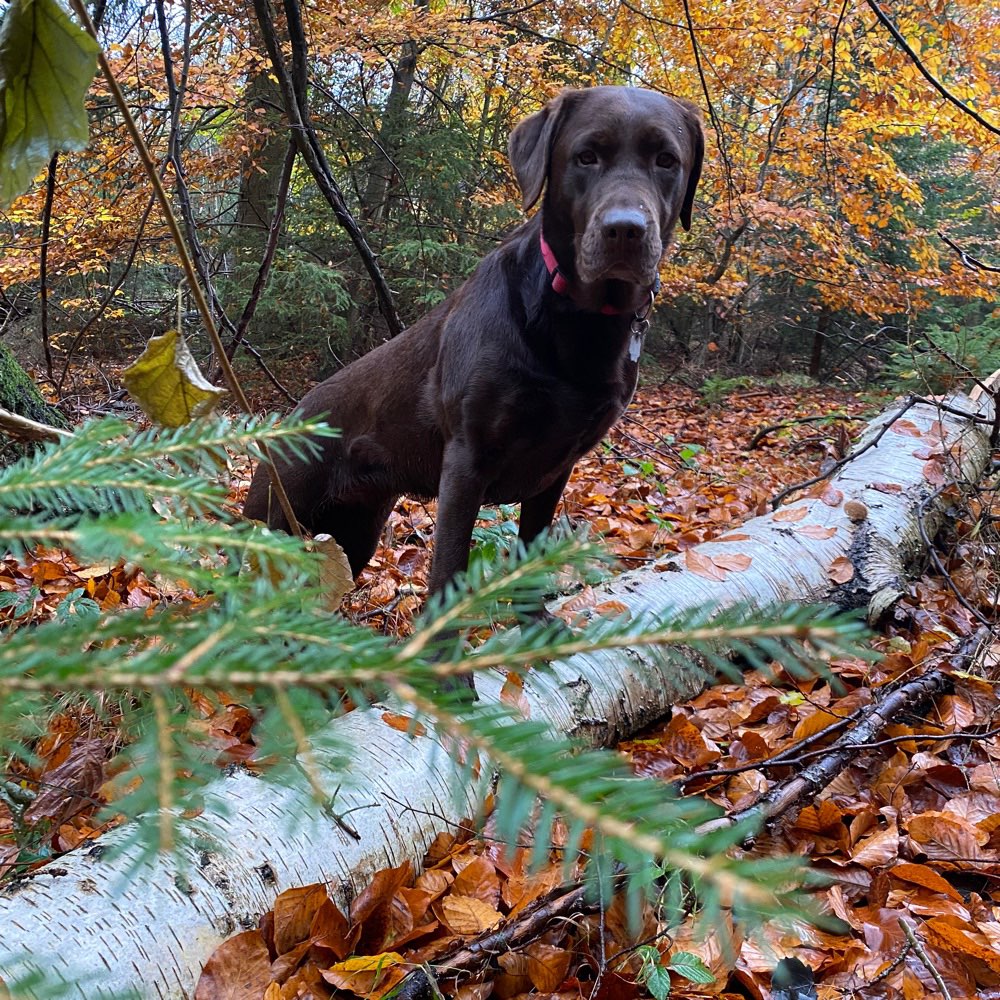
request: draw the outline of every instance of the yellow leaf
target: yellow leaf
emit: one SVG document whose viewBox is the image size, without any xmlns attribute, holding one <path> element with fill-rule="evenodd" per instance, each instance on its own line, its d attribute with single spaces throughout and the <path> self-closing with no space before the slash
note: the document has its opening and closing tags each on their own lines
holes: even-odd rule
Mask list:
<svg viewBox="0 0 1000 1000">
<path fill-rule="evenodd" d="M 347 973 L 370 971 L 375 971 L 392 966 L 405 964 L 405 959 L 397 952 L 385 952 L 376 955 L 351 957 L 330 967 L 331 971 Z"/>
<path fill-rule="evenodd" d="M 160 336 L 152 337 L 143 353 L 122 375 L 126 388 L 148 417 L 155 422 L 168 427 L 180 427 L 194 419 L 209 413 L 226 390 L 212 385 L 200 371 L 181 334 L 173 329 Z"/>
</svg>

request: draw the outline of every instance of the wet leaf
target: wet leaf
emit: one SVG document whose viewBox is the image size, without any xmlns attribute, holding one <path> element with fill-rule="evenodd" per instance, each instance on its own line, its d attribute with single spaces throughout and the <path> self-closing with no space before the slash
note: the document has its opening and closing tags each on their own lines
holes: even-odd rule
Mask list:
<svg viewBox="0 0 1000 1000">
<path fill-rule="evenodd" d="M 174 329 L 162 335 L 150 338 L 145 350 L 133 364 L 122 373 L 122 379 L 131 395 L 150 419 L 166 427 L 180 427 L 201 416 L 207 415 L 227 392 L 214 386 L 206 380 L 190 352 L 182 335 Z"/>
<path fill-rule="evenodd" d="M 26 189 L 58 150 L 83 150 L 89 140 L 88 117 L 83 103 L 97 67 L 98 45 L 66 12 L 56 0 L 14 0 L 4 12 L 0 29 L 0 208 L 5 208 Z"/>
</svg>

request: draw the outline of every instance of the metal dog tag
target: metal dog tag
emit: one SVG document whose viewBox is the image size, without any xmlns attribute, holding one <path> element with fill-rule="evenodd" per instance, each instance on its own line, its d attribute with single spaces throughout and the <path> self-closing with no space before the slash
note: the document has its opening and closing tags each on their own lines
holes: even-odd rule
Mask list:
<svg viewBox="0 0 1000 1000">
<path fill-rule="evenodd" d="M 629 357 L 631 361 L 636 362 L 640 356 L 642 348 L 643 338 L 641 334 L 633 332 L 630 340 L 629 351 Z"/>
<path fill-rule="evenodd" d="M 648 310 L 647 314 L 642 316 L 637 315 L 633 317 L 630 327 L 631 336 L 629 347 L 629 357 L 632 362 L 637 362 L 641 353 L 644 337 L 649 327 L 649 322 L 647 318 Z"/>
</svg>

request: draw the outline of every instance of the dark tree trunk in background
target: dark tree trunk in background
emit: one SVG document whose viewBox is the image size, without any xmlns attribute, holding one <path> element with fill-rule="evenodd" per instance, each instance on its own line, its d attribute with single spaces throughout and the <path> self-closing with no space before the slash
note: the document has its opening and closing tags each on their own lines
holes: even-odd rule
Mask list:
<svg viewBox="0 0 1000 1000">
<path fill-rule="evenodd" d="M 374 146 L 366 159 L 367 181 L 362 195 L 362 216 L 378 235 L 378 242 L 384 245 L 385 224 L 389 219 L 390 196 L 398 167 L 397 157 L 405 142 L 407 131 L 407 112 L 415 80 L 420 47 L 414 39 L 408 39 L 402 43 L 393 71 L 392 80 Z M 371 287 L 359 276 L 351 289 L 352 308 L 349 317 L 353 344 L 357 353 L 363 353 L 389 338 L 389 332 Z M 426 13 L 430 0 L 414 0 L 413 7 Z"/>
<path fill-rule="evenodd" d="M 814 335 L 808 373 L 810 377 L 818 378 L 821 371 L 823 348 L 829 328 L 832 314 L 828 307 L 823 306 L 819 315 Z"/>
<path fill-rule="evenodd" d="M 281 91 L 266 65 L 261 64 L 246 88 L 246 118 L 255 129 L 247 133 L 249 150 L 241 165 L 241 184 L 236 220 L 235 242 L 241 249 L 245 262 L 257 265 L 260 261 L 254 257 L 254 251 L 261 251 L 266 242 L 275 206 L 288 141 L 287 127 L 282 124 L 279 110 L 282 105 Z M 260 135 L 256 130 L 261 128 L 266 130 Z"/>
<path fill-rule="evenodd" d="M 373 149 L 368 161 L 368 179 L 363 196 L 363 217 L 367 220 L 376 223 L 384 222 L 388 215 L 388 203 L 390 187 L 396 167 L 395 159 L 405 133 L 406 114 L 415 78 L 419 47 L 413 39 L 403 42 L 400 55 L 394 69 L 391 87 L 384 111 L 377 139 L 379 148 Z M 428 0 L 419 0 L 417 6 L 426 9 Z"/>
</svg>

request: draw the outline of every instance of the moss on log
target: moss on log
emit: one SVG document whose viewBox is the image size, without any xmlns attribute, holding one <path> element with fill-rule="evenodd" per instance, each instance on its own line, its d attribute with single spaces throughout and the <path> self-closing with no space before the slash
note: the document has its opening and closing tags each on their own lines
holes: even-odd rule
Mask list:
<svg viewBox="0 0 1000 1000">
<path fill-rule="evenodd" d="M 70 425 L 58 408 L 46 402 L 33 381 L 4 344 L 0 343 L 0 407 L 38 422 L 65 429 Z M 7 465 L 31 451 L 34 446 L 31 442 L 14 438 L 0 431 L 0 466 Z"/>
</svg>

